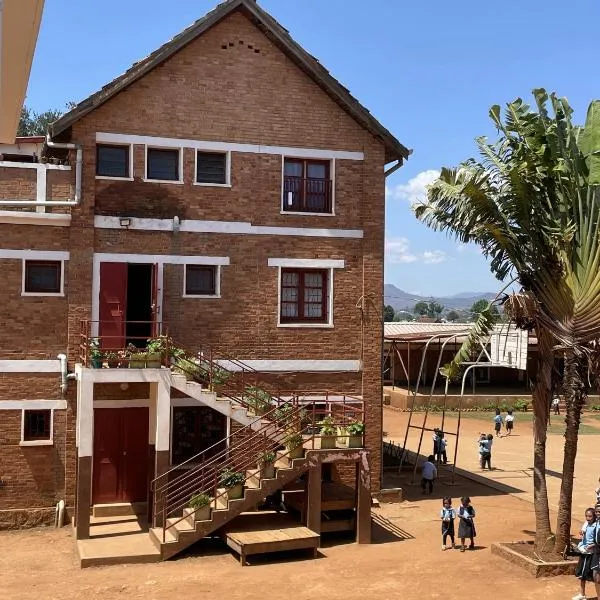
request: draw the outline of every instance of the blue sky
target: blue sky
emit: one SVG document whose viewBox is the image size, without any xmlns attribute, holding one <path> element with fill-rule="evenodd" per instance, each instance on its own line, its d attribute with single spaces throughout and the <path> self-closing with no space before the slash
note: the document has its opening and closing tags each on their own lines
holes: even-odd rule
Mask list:
<svg viewBox="0 0 600 600">
<path fill-rule="evenodd" d="M 479 135 L 495 135 L 487 115 L 490 105 L 502 104 L 519 96 L 529 98 L 532 87 L 545 87 L 569 98 L 578 120 L 583 121 L 589 100 L 600 97 L 597 27 L 600 20 L 599 0 L 575 0 L 568 5 L 557 0 L 505 0 L 501 3 L 466 0 L 427 2 L 394 2 L 384 0 L 263 0 L 259 3 L 287 28 L 295 39 L 317 58 L 389 129 L 414 152 L 407 164 L 388 179 L 386 238 L 386 281 L 410 292 L 436 297 L 464 291 L 493 291 L 499 288 L 477 248 L 463 247 L 418 223 L 409 208 L 441 166 L 453 165 L 475 154 L 473 139 Z M 216 0 L 105 0 L 99 1 L 47 0 L 28 90 L 27 105 L 39 111 L 83 99 L 214 7 Z"/>
</svg>

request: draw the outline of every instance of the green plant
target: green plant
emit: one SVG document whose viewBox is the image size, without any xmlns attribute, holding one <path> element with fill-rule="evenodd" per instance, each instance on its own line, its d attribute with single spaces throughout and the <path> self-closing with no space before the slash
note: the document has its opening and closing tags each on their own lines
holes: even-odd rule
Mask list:
<svg viewBox="0 0 600 600">
<path fill-rule="evenodd" d="M 593 411 L 600 411 L 600 405 L 596 404 L 592 405 L 591 404 L 590 409 Z"/>
<path fill-rule="evenodd" d="M 290 433 L 286 434 L 283 440 L 285 447 L 289 450 L 293 450 L 302 445 L 303 443 L 303 438 L 301 434 L 295 431 L 291 431 Z"/>
<path fill-rule="evenodd" d="M 211 499 L 209 495 L 204 493 L 200 493 L 195 495 L 191 497 L 189 501 L 188 506 L 193 509 L 200 509 L 210 505 Z"/>
<path fill-rule="evenodd" d="M 518 399 L 514 401 L 513 406 L 514 410 L 521 412 L 526 412 L 528 408 L 529 402 L 528 400 L 524 399 Z"/>
<path fill-rule="evenodd" d="M 356 436 L 363 435 L 365 431 L 365 426 L 363 422 L 359 421 L 355 421 L 349 425 L 346 429 L 347 433 L 352 436 Z"/>
<path fill-rule="evenodd" d="M 270 465 L 274 463 L 276 459 L 276 453 L 272 451 L 264 451 L 259 457 L 258 462 L 263 465 Z"/>
<path fill-rule="evenodd" d="M 257 413 L 263 413 L 269 410 L 271 406 L 271 395 L 261 388 L 254 386 L 246 386 L 245 391 L 245 398 L 247 405 Z"/>
<path fill-rule="evenodd" d="M 219 476 L 219 483 L 224 487 L 229 489 L 244 483 L 246 479 L 244 473 L 240 472 L 233 471 L 232 469 L 224 469 Z"/>
<path fill-rule="evenodd" d="M 147 352 L 152 353 L 160 353 L 164 355 L 168 353 L 169 358 L 176 360 L 185 356 L 185 352 L 183 349 L 176 346 L 172 338 L 166 335 L 160 335 L 148 339 L 146 347 Z"/>
<path fill-rule="evenodd" d="M 317 423 L 320 428 L 320 433 L 323 435 L 336 435 L 336 427 L 334 418 L 330 415 L 329 415 Z"/>
<path fill-rule="evenodd" d="M 103 353 L 100 347 L 100 340 L 97 338 L 90 338 L 88 341 L 89 358 L 94 359 L 100 359 L 103 357 Z"/>
</svg>

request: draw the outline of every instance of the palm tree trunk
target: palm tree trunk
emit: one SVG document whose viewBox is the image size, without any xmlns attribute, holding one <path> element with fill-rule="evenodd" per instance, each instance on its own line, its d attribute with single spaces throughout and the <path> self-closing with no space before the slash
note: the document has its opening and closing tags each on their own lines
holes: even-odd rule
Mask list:
<svg viewBox="0 0 600 600">
<path fill-rule="evenodd" d="M 561 552 L 570 541 L 571 518 L 574 472 L 577 452 L 578 434 L 582 411 L 587 395 L 583 375 L 587 363 L 582 356 L 571 351 L 566 354 L 565 363 L 564 383 L 563 385 L 566 404 L 566 421 L 564 452 L 556 531 L 556 541 L 555 550 Z"/>
<path fill-rule="evenodd" d="M 552 371 L 554 359 L 551 336 L 544 327 L 538 326 L 536 330 L 538 342 L 537 369 L 537 376 L 532 391 L 534 450 L 533 479 L 534 491 L 535 533 L 535 551 L 541 551 L 547 548 L 548 541 L 552 536 L 550 521 L 548 495 L 546 481 L 546 444 L 551 396 Z"/>
</svg>

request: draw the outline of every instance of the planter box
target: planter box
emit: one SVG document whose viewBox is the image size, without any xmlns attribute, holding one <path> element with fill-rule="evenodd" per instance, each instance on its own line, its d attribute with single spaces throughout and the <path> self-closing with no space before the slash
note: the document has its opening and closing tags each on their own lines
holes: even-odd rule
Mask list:
<svg viewBox="0 0 600 600">
<path fill-rule="evenodd" d="M 361 435 L 351 435 L 348 439 L 348 447 L 351 448 L 362 448 L 364 444 L 363 443 L 363 436 Z"/>
<path fill-rule="evenodd" d="M 262 478 L 272 479 L 275 478 L 275 468 L 273 464 L 268 464 L 270 465 L 263 465 L 261 469 L 261 474 Z"/>
<path fill-rule="evenodd" d="M 129 368 L 161 368 L 162 356 L 160 352 L 156 352 L 154 353 L 135 353 L 131 355 L 129 363 Z"/>
<path fill-rule="evenodd" d="M 287 448 L 285 449 L 290 451 L 286 454 L 286 457 L 290 460 L 298 458 L 302 458 L 304 455 L 304 450 L 303 446 L 299 446 L 295 448 L 291 450 Z"/>
<path fill-rule="evenodd" d="M 210 504 L 204 507 L 199 509 L 197 509 L 195 513 L 193 508 L 184 508 L 184 516 L 188 516 L 193 514 L 195 521 L 207 521 L 211 519 L 211 512 L 212 510 Z"/>
<path fill-rule="evenodd" d="M 517 551 L 518 546 L 523 545 L 516 543 L 493 543 L 491 546 L 491 552 L 518 566 L 525 569 L 536 578 L 560 575 L 574 575 L 578 562 L 575 560 L 568 561 L 540 562 L 532 559 Z M 533 542 L 527 542 L 528 545 L 533 546 Z"/>
<path fill-rule="evenodd" d="M 100 369 L 102 368 L 103 364 L 102 358 L 93 358 L 95 359 L 91 359 L 90 365 L 91 363 L 91 368 Z"/>
<path fill-rule="evenodd" d="M 321 435 L 320 440 L 320 449 L 336 449 L 336 443 L 337 435 Z"/>
<path fill-rule="evenodd" d="M 227 496 L 228 500 L 230 500 L 239 499 L 243 497 L 243 491 L 244 487 L 243 484 L 238 484 L 233 487 L 227 489 Z"/>
</svg>

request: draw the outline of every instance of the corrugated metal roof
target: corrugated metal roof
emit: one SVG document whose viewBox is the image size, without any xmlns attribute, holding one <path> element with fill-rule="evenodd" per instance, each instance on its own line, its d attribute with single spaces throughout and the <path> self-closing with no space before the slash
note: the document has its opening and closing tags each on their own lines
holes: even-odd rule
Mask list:
<svg viewBox="0 0 600 600">
<path fill-rule="evenodd" d="M 432 323 L 410 322 L 384 322 L 384 337 L 389 339 L 394 338 L 415 337 L 421 335 L 433 335 L 443 333 L 459 333 L 468 332 L 473 325 L 469 323 Z"/>
</svg>

